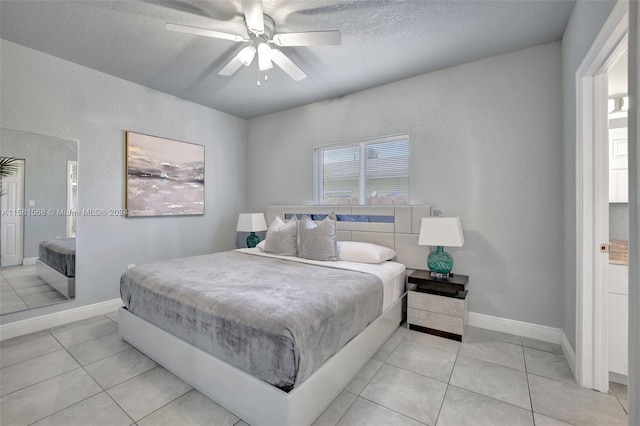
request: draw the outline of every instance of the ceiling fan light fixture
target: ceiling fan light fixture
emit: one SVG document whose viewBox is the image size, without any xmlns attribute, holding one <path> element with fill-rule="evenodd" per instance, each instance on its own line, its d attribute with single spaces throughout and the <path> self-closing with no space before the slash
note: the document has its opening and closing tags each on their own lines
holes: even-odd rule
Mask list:
<svg viewBox="0 0 640 426">
<path fill-rule="evenodd" d="M 267 82 L 266 71 L 271 70 L 276 65 L 295 81 L 299 81 L 307 77 L 306 73 L 281 51 L 276 47 L 318 46 L 340 45 L 342 41 L 340 30 L 318 31 L 308 31 L 276 34 L 274 19 L 264 13 L 263 6 L 263 0 L 235 0 L 241 3 L 248 39 L 236 34 L 179 24 L 167 23 L 166 28 L 171 31 L 204 36 L 237 42 L 249 43 L 249 45 L 243 48 L 218 71 L 218 75 L 225 76 L 230 76 L 237 72 L 242 66 L 249 66 L 254 60 L 257 54 L 259 71 L 257 83 L 259 87 L 262 75 Z"/>
<path fill-rule="evenodd" d="M 250 45 L 251 46 L 247 46 L 240 51 L 238 55 L 238 58 L 243 65 L 245 66 L 249 66 L 252 62 L 253 61 L 256 54 L 256 49 L 254 46 Z"/>
<path fill-rule="evenodd" d="M 258 63 L 260 71 L 265 71 L 273 68 L 272 59 L 272 52 L 270 47 L 266 43 L 262 42 L 258 46 L 257 50 L 258 54 Z"/>
</svg>

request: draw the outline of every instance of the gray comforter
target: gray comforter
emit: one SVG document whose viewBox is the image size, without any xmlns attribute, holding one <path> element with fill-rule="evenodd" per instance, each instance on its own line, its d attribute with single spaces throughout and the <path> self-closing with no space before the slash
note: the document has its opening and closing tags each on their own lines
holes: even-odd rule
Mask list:
<svg viewBox="0 0 640 426">
<path fill-rule="evenodd" d="M 76 238 L 62 238 L 58 239 L 42 241 L 39 245 L 39 259 L 44 263 L 67 277 L 75 277 L 75 262 L 76 242 Z"/>
<path fill-rule="evenodd" d="M 378 277 L 365 273 L 306 264 L 231 251 L 207 255 L 163 261 L 140 266 L 127 271 L 121 278 L 121 295 L 127 309 L 134 314 L 202 349 L 230 364 L 287 392 L 302 382 L 327 359 L 381 314 L 383 299 L 383 285 Z"/>
</svg>

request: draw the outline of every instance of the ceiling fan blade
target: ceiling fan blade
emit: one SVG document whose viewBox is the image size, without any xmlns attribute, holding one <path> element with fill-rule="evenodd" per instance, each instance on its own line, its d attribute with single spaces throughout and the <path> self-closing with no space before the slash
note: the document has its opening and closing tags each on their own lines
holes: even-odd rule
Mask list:
<svg viewBox="0 0 640 426">
<path fill-rule="evenodd" d="M 273 62 L 277 65 L 284 71 L 293 79 L 296 81 L 300 81 L 308 76 L 292 61 L 278 49 L 271 49 L 271 58 Z"/>
<path fill-rule="evenodd" d="M 260 35 L 264 33 L 264 21 L 262 0 L 241 0 L 242 8 L 245 16 L 245 20 L 249 31 L 257 35 Z"/>
<path fill-rule="evenodd" d="M 223 32 L 201 28 L 178 24 L 171 23 L 167 23 L 165 26 L 167 30 L 184 33 L 199 35 L 215 38 L 228 40 L 236 42 L 248 41 L 249 40 L 239 35 Z"/>
<path fill-rule="evenodd" d="M 308 46 L 331 45 L 341 45 L 341 33 L 337 29 L 332 31 L 299 32 L 297 33 L 287 33 L 277 34 L 273 36 L 273 42 L 279 46 Z"/>
<path fill-rule="evenodd" d="M 240 55 L 237 55 L 227 63 L 218 73 L 220 75 L 225 76 L 229 76 L 235 73 L 243 64 L 239 57 L 238 56 Z"/>
</svg>

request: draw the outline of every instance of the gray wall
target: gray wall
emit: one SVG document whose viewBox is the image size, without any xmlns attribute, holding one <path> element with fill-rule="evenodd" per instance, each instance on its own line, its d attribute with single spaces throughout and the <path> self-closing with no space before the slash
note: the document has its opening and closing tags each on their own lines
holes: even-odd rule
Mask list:
<svg viewBox="0 0 640 426">
<path fill-rule="evenodd" d="M 36 134 L 5 129 L 0 129 L 0 155 L 9 157 L 13 157 L 25 160 L 25 186 L 24 190 L 25 208 L 30 209 L 67 209 L 67 161 L 77 161 L 77 141 L 56 138 Z M 29 215 L 24 217 L 24 258 L 31 258 L 38 257 L 38 248 L 41 241 L 66 236 L 66 217 L 62 215 Z M 32 206 L 28 205 L 30 200 L 36 203 Z"/>
<path fill-rule="evenodd" d="M 204 107 L 1 40 L 0 86 L 2 90 L 0 102 L 2 127 L 64 138 L 79 139 L 79 209 L 124 209 L 125 147 L 125 131 L 129 130 L 206 145 L 205 215 L 193 217 L 138 218 L 110 217 L 79 217 L 77 245 L 77 296 L 75 301 L 13 314 L 2 315 L 0 322 L 5 323 L 90 304 L 119 298 L 119 278 L 129 263 L 139 264 L 157 260 L 231 249 L 235 247 L 237 214 L 244 209 L 246 194 L 245 168 L 246 154 L 246 120 Z"/>
<path fill-rule="evenodd" d="M 562 85 L 563 107 L 562 113 L 563 125 L 563 174 L 564 188 L 563 199 L 564 221 L 564 284 L 563 329 L 570 343 L 575 351 L 576 333 L 576 176 L 576 169 L 575 165 L 576 157 L 576 84 L 575 73 L 612 10 L 616 2 L 597 2 L 580 0 L 576 3 L 562 40 Z"/>
<path fill-rule="evenodd" d="M 557 42 L 478 61 L 337 98 L 249 120 L 247 158 L 248 210 L 259 211 L 267 204 L 313 204 L 312 150 L 314 146 L 370 137 L 407 133 L 411 140 L 410 181 L 410 200 L 412 204 L 429 204 L 446 215 L 460 215 L 465 235 L 465 247 L 448 249 L 454 255 L 456 272 L 470 275 L 470 311 L 555 327 L 562 326 L 563 269 L 562 176 L 562 126 L 561 45 Z"/>
</svg>

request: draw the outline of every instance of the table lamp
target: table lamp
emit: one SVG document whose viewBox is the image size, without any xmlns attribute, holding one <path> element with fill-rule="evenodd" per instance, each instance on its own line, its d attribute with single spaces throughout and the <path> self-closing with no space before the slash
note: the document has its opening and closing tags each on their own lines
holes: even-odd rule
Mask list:
<svg viewBox="0 0 640 426">
<path fill-rule="evenodd" d="M 250 232 L 250 233 L 246 241 L 247 247 L 252 248 L 256 246 L 260 242 L 260 238 L 254 232 L 266 231 L 267 227 L 264 215 L 263 213 L 241 213 L 239 216 L 237 226 L 237 231 L 242 232 Z"/>
<path fill-rule="evenodd" d="M 460 221 L 458 217 L 428 217 L 422 219 L 418 245 L 436 246 L 436 249 L 430 253 L 427 259 L 427 265 L 432 275 L 443 276 L 449 276 L 453 266 L 453 257 L 443 249 L 443 246 L 459 247 L 463 246 L 464 240 Z"/>
</svg>

